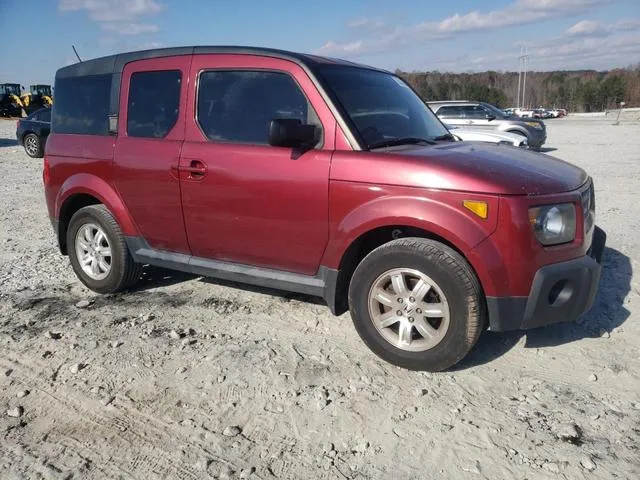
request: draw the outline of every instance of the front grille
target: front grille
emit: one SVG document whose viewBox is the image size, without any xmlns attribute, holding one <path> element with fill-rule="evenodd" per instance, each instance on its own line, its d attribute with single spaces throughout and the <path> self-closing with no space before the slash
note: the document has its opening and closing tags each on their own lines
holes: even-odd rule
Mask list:
<svg viewBox="0 0 640 480">
<path fill-rule="evenodd" d="M 581 200 L 584 218 L 584 228 L 585 234 L 589 233 L 592 229 L 594 225 L 595 219 L 595 196 L 594 191 L 593 182 L 590 180 L 587 188 L 581 192 Z"/>
</svg>

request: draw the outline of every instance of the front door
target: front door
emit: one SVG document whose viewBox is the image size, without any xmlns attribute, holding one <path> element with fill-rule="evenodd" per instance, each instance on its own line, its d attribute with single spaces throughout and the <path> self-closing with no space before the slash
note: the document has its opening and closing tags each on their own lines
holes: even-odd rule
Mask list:
<svg viewBox="0 0 640 480">
<path fill-rule="evenodd" d="M 181 190 L 186 229 L 193 256 L 272 268 L 310 275 L 316 272 L 328 238 L 328 184 L 330 164 L 335 138 L 335 121 L 310 80 L 300 67 L 285 60 L 253 56 L 195 55 L 190 76 L 196 80 L 197 87 L 190 90 L 189 106 L 194 109 L 187 120 L 186 137 L 180 160 Z M 323 127 L 323 139 L 314 149 L 297 157 L 290 148 L 268 146 L 269 122 L 275 118 L 293 118 Z"/>
<path fill-rule="evenodd" d="M 125 66 L 122 76 L 120 106 L 114 162 L 114 181 L 117 189 L 143 237 L 153 248 L 183 253 L 189 253 L 182 211 L 179 180 L 177 170 L 184 137 L 185 110 L 190 56 L 162 58 L 139 61 Z"/>
<path fill-rule="evenodd" d="M 491 113 L 479 105 L 465 105 L 463 108 L 463 112 L 468 125 L 469 125 L 475 128 L 486 129 L 495 129 L 498 125 L 492 120 L 490 120 L 486 117 Z"/>
</svg>

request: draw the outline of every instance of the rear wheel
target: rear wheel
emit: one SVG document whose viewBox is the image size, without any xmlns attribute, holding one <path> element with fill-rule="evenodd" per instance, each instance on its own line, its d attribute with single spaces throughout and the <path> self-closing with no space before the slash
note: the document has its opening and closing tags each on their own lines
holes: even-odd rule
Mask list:
<svg viewBox="0 0 640 480">
<path fill-rule="evenodd" d="M 42 144 L 38 136 L 33 133 L 29 133 L 24 137 L 23 142 L 24 147 L 26 152 L 30 157 L 35 158 L 41 158 L 43 155 L 43 149 Z"/>
<path fill-rule="evenodd" d="M 424 238 L 406 238 L 390 242 L 371 252 L 357 267 L 350 284 L 349 297 L 351 315 L 356 329 L 363 340 L 374 353 L 392 364 L 414 370 L 439 371 L 450 367 L 462 359 L 471 349 L 478 339 L 485 316 L 483 299 L 480 286 L 471 268 L 462 256 L 444 244 Z"/>
<path fill-rule="evenodd" d="M 78 277 L 88 288 L 99 293 L 113 293 L 131 286 L 137 282 L 141 273 L 141 265 L 134 262 L 129 251 L 122 233 L 116 221 L 104 205 L 91 205 L 78 210 L 73 216 L 67 230 L 67 243 L 70 260 L 75 273 Z"/>
</svg>

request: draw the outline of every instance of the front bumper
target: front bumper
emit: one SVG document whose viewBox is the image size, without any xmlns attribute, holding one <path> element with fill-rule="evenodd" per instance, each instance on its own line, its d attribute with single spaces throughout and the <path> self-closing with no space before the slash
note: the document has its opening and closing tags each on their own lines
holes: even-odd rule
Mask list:
<svg viewBox="0 0 640 480">
<path fill-rule="evenodd" d="M 548 265 L 539 269 L 536 274 L 528 297 L 486 297 L 489 316 L 489 330 L 496 331 L 521 330 L 535 328 L 557 323 L 574 321 L 592 307 L 598 288 L 601 270 L 601 264 L 606 238 L 605 232 L 596 226 L 588 255 L 569 261 Z"/>
<path fill-rule="evenodd" d="M 534 129 L 529 130 L 529 136 L 528 143 L 531 148 L 540 148 L 546 141 L 546 129 L 540 130 Z"/>
</svg>

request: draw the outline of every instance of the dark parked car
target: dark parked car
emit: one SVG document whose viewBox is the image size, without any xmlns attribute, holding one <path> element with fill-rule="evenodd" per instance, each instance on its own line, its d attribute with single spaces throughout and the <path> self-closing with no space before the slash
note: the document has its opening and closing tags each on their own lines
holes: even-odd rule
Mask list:
<svg viewBox="0 0 640 480">
<path fill-rule="evenodd" d="M 458 362 L 470 351 L 485 326 L 495 331 L 525 329 L 574 320 L 590 308 L 597 292 L 606 235 L 595 224 L 594 188 L 591 178 L 580 168 L 545 155 L 518 148 L 456 140 L 407 83 L 393 73 L 340 60 L 274 50 L 239 47 L 185 47 L 126 53 L 64 67 L 56 73 L 52 133 L 45 153 L 43 177 L 48 211 L 62 253 L 69 255 L 72 268 L 85 286 L 103 295 L 132 287 L 139 279 L 145 263 L 217 278 L 323 297 L 335 315 L 350 310 L 357 332 L 374 353 L 396 365 L 412 369 L 441 370 Z"/>
<path fill-rule="evenodd" d="M 43 157 L 45 144 L 50 131 L 51 123 L 51 108 L 41 108 L 27 117 L 18 121 L 16 133 L 16 138 L 24 147 L 26 152 L 30 157 L 37 158 Z"/>
</svg>

